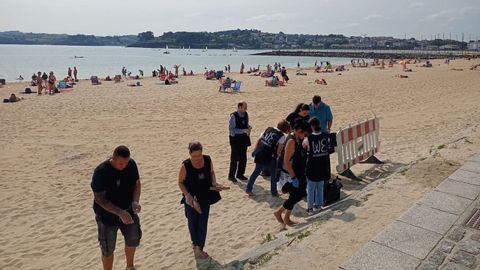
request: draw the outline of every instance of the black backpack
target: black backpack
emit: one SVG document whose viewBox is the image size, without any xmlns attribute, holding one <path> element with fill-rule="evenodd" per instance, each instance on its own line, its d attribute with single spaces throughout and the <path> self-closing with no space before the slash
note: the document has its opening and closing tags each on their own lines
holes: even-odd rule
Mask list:
<svg viewBox="0 0 480 270">
<path fill-rule="evenodd" d="M 343 185 L 338 178 L 331 180 L 333 181 L 326 181 L 324 188 L 324 206 L 330 205 L 331 204 L 339 200 L 340 198 L 341 189 Z"/>
</svg>

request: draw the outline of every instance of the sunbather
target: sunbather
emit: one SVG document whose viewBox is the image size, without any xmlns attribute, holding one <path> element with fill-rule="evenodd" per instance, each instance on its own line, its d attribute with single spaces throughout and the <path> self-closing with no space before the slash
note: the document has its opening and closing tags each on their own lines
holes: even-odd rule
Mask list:
<svg viewBox="0 0 480 270">
<path fill-rule="evenodd" d="M 327 85 L 327 84 L 326 80 L 322 78 L 323 79 L 316 79 L 315 82 L 317 84 L 323 85 Z"/>
<path fill-rule="evenodd" d="M 8 100 L 10 101 L 8 102 L 14 103 L 12 102 L 17 102 L 23 100 L 23 97 L 18 97 L 13 93 L 12 93 Z"/>
</svg>

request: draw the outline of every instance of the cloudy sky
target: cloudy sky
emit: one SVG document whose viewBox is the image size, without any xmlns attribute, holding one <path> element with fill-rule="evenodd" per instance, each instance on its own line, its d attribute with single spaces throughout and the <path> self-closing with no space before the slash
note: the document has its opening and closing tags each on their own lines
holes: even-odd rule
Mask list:
<svg viewBox="0 0 480 270">
<path fill-rule="evenodd" d="M 167 31 L 213 31 L 235 29 L 257 29 L 267 32 L 275 32 L 317 34 L 327 34 L 334 33 L 352 35 L 414 37 L 418 39 L 422 36 L 429 39 L 434 35 L 458 37 L 464 32 L 466 40 L 480 38 L 480 0 L 298 0 L 278 0 L 274 1 L 256 0 L 219 1 L 215 0 L 138 0 L 134 1 L 114 0 L 1 0 L 0 31 L 15 30 L 27 32 L 109 35 L 136 34 L 150 29 L 157 36 Z"/>
</svg>

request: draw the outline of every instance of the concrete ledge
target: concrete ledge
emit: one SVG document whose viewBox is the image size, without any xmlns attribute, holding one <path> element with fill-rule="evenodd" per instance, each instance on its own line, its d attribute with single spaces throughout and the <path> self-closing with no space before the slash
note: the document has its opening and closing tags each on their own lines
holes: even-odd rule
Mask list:
<svg viewBox="0 0 480 270">
<path fill-rule="evenodd" d="M 340 269 L 347 270 L 383 270 L 387 269 L 392 270 L 408 270 L 415 269 L 420 264 L 420 260 L 414 257 L 390 248 L 374 242 L 370 241 L 354 254 Z"/>
<path fill-rule="evenodd" d="M 419 203 L 439 210 L 451 213 L 457 215 L 462 214 L 465 210 L 472 202 L 472 200 L 445 193 L 443 192 L 434 190 L 426 195 Z"/>
<path fill-rule="evenodd" d="M 421 228 L 441 234 L 445 234 L 453 225 L 458 218 L 458 216 L 423 205 L 416 205 L 405 213 L 398 219 L 401 221 Z"/>
<path fill-rule="evenodd" d="M 466 171 L 460 168 L 460 169 L 456 171 L 451 175 L 448 177 L 451 179 L 462 182 L 474 185 L 476 185 L 480 186 L 480 173 L 476 173 L 468 171 Z"/>
<path fill-rule="evenodd" d="M 397 221 L 395 221 L 382 232 L 373 239 L 373 241 L 379 243 L 420 259 L 424 259 L 435 246 L 442 237 L 442 235 L 437 233 L 420 228 L 412 225 Z"/>
<path fill-rule="evenodd" d="M 479 164 L 480 162 L 476 161 L 467 161 L 461 168 L 461 169 L 472 172 L 479 173 L 480 173 L 480 168 Z"/>
<path fill-rule="evenodd" d="M 469 184 L 463 182 L 450 179 L 448 179 L 444 181 L 438 186 L 437 186 L 436 190 L 446 193 L 459 196 L 465 198 L 473 200 L 477 197 L 480 192 L 480 186 L 473 185 Z"/>
</svg>

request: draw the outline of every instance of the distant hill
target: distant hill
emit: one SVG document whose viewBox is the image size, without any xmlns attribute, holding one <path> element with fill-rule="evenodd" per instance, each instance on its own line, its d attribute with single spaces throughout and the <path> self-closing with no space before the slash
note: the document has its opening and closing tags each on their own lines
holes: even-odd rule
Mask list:
<svg viewBox="0 0 480 270">
<path fill-rule="evenodd" d="M 321 35 L 273 33 L 262 32 L 258 30 L 238 30 L 233 30 L 213 32 L 166 32 L 159 36 L 155 37 L 152 31 L 141 32 L 137 35 L 111 36 L 78 35 L 34 33 L 25 33 L 17 31 L 0 32 L 0 44 L 26 44 L 59 45 L 100 46 L 119 46 L 153 48 L 182 48 L 203 49 L 207 47 L 211 49 L 252 49 L 273 50 L 327 49 L 370 50 L 380 49 L 401 50 L 463 50 L 467 48 L 467 43 L 453 40 L 436 39 L 432 40 L 401 39 L 392 37 L 346 36 L 337 34 Z"/>
<path fill-rule="evenodd" d="M 139 38 L 135 35 L 115 36 L 103 36 L 85 35 L 79 34 L 75 35 L 59 34 L 33 33 L 25 33 L 17 31 L 8 31 L 4 32 L 0 32 L 0 44 L 29 44 L 48 45 L 67 45 L 90 46 L 125 46 L 137 42 Z"/>
</svg>

